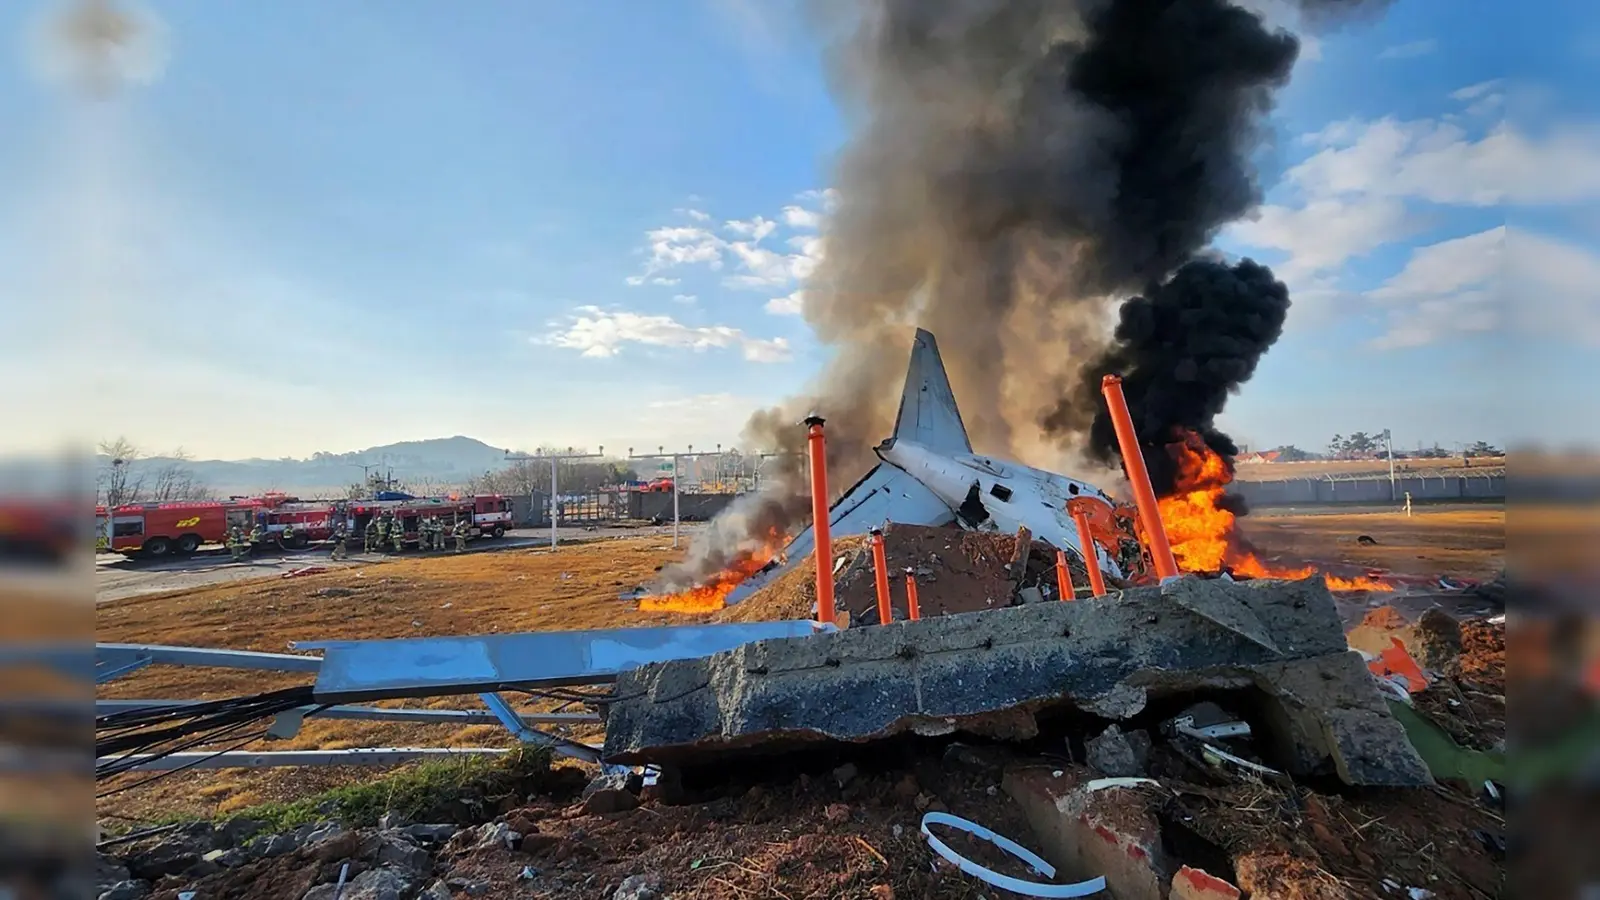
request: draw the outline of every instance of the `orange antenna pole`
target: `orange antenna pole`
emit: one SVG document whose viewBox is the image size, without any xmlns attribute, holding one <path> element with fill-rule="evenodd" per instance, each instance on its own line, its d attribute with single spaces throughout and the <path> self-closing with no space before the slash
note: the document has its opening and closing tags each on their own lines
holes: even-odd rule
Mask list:
<svg viewBox="0 0 1600 900">
<path fill-rule="evenodd" d="M 920 620 L 920 607 L 915 577 L 913 568 L 905 568 L 905 577 L 907 594 L 908 618 L 912 621 Z"/>
<path fill-rule="evenodd" d="M 828 502 L 824 421 L 822 417 L 813 415 L 805 420 L 810 454 L 814 545 L 817 570 L 816 588 L 819 621 L 830 624 L 835 622 L 835 607 L 830 526 Z"/>
<path fill-rule="evenodd" d="M 1179 574 L 1159 512 L 1159 505 L 1145 465 L 1132 418 L 1122 388 L 1122 379 L 1113 373 L 1102 378 L 1102 392 L 1107 404 L 1118 441 L 1126 473 L 1133 491 L 1136 505 L 1150 546 L 1151 556 L 1159 577 L 1165 579 Z"/>
<path fill-rule="evenodd" d="M 1089 529 L 1089 523 L 1086 515 L 1081 509 L 1075 508 L 1071 512 L 1079 533 L 1081 546 L 1092 592 L 1095 597 L 1105 596 L 1106 590 L 1103 575 L 1100 569 L 1095 545 Z"/>
<path fill-rule="evenodd" d="M 874 565 L 876 591 L 880 624 L 888 624 L 892 622 L 892 610 L 889 589 L 885 544 L 882 530 L 874 527 L 870 532 Z"/>
<path fill-rule="evenodd" d="M 1072 582 L 1067 560 L 1064 551 L 1057 549 L 1056 554 L 1056 574 L 1058 585 L 1059 596 L 1062 601 L 1070 601 L 1075 599 L 1075 588 Z"/>
</svg>

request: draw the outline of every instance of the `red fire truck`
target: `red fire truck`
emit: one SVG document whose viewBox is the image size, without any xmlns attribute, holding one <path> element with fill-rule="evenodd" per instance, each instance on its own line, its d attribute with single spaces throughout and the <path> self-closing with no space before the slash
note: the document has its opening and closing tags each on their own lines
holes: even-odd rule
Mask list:
<svg viewBox="0 0 1600 900">
<path fill-rule="evenodd" d="M 369 521 L 388 512 L 402 523 L 405 543 L 416 543 L 419 538 L 420 521 L 429 516 L 436 516 L 446 525 L 452 527 L 463 518 L 472 523 L 469 538 L 488 537 L 501 538 L 512 525 L 511 500 L 500 495 L 479 495 L 467 497 L 418 498 L 399 500 L 374 500 L 348 501 L 348 521 L 351 537 L 360 539 Z"/>
<path fill-rule="evenodd" d="M 117 552 L 155 557 L 191 554 L 203 544 L 225 542 L 227 531 L 236 525 L 248 532 L 260 526 L 265 546 L 297 549 L 332 537 L 334 523 L 343 516 L 351 539 L 359 541 L 368 521 L 387 510 L 404 522 L 407 542 L 416 543 L 418 524 L 424 516 L 435 515 L 451 525 L 461 517 L 469 517 L 474 526 L 471 537 L 501 537 L 512 524 L 511 500 L 496 494 L 459 498 L 417 498 L 402 500 L 306 501 L 276 493 L 256 498 L 242 498 L 221 502 L 144 503 L 120 506 L 110 515 L 103 506 L 97 508 L 97 534 L 101 536 L 100 547 Z M 108 516 L 111 538 L 106 543 Z"/>
<path fill-rule="evenodd" d="M 219 502 L 191 502 L 145 503 L 120 506 L 109 512 L 104 505 L 96 508 L 97 528 L 101 547 L 117 552 L 158 557 L 194 553 L 202 544 L 224 542 L 228 529 L 236 525 L 249 531 L 261 502 L 255 498 Z M 110 538 L 106 542 L 108 519 Z"/>
</svg>

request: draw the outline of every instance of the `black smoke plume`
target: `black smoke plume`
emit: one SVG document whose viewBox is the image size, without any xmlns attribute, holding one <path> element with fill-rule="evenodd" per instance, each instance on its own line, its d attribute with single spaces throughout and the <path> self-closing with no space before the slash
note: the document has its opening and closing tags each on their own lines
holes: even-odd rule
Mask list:
<svg viewBox="0 0 1600 900">
<path fill-rule="evenodd" d="M 1177 466 L 1166 446 L 1184 440 L 1188 431 L 1198 435 L 1210 449 L 1231 461 L 1239 449 L 1214 423 L 1230 396 L 1251 378 L 1262 355 L 1280 337 L 1290 305 L 1288 289 L 1265 267 L 1247 258 L 1232 265 L 1204 258 L 1183 264 L 1172 277 L 1123 303 L 1112 347 L 1085 368 L 1077 397 L 1063 404 L 1064 417 L 1088 408 L 1096 411 L 1089 425 L 1087 453 L 1091 458 L 1109 465 L 1119 459 L 1117 440 L 1099 389 L 1105 374 L 1122 375 L 1123 389 L 1156 494 L 1166 496 L 1176 489 Z"/>
<path fill-rule="evenodd" d="M 761 411 L 745 428 L 753 446 L 800 449 L 800 419 L 811 410 L 828 417 L 830 484 L 837 495 L 875 462 L 869 449 L 889 433 L 913 327 L 935 333 L 975 448 L 1039 465 L 1061 468 L 1088 444 L 1099 399 L 1081 385 L 1085 361 L 1102 357 L 1113 301 L 1164 282 L 1202 253 L 1223 226 L 1248 214 L 1261 200 L 1252 159 L 1265 138 L 1264 122 L 1299 53 L 1297 39 L 1238 2 L 1201 0 L 812 0 L 829 44 L 831 85 L 854 134 L 839 155 L 833 181 L 839 198 L 823 224 L 824 257 L 804 286 L 806 320 L 835 355 L 813 389 L 780 409 Z M 1249 0 L 1298 11 L 1308 21 L 1362 5 L 1348 0 Z M 796 516 L 791 531 L 803 524 L 803 503 L 784 503 Z M 774 488 L 803 494 L 803 478 Z"/>
</svg>

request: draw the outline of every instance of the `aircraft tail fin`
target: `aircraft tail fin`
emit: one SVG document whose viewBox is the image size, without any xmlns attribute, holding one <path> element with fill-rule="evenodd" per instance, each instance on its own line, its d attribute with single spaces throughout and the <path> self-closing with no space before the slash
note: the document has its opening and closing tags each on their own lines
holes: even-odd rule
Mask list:
<svg viewBox="0 0 1600 900">
<path fill-rule="evenodd" d="M 972 449 L 934 336 L 926 330 L 918 328 L 909 362 L 908 371 L 893 435 L 894 439 L 904 439 L 946 454 L 971 453 Z"/>
</svg>

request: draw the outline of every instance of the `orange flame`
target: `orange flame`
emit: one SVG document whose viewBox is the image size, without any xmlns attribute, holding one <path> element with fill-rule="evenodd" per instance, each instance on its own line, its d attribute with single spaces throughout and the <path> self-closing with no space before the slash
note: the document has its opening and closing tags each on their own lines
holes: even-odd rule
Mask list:
<svg viewBox="0 0 1600 900">
<path fill-rule="evenodd" d="M 740 583 L 763 568 L 776 556 L 782 545 L 782 535 L 774 529 L 761 546 L 741 552 L 727 568 L 717 573 L 700 585 L 680 593 L 648 596 L 641 599 L 639 605 L 641 611 L 701 614 L 714 612 L 725 608 L 727 598 Z"/>
<path fill-rule="evenodd" d="M 1196 433 L 1186 432 L 1184 441 L 1169 446 L 1178 464 L 1177 492 L 1159 499 L 1160 514 L 1179 570 L 1186 572 L 1216 572 L 1226 568 L 1236 574 L 1256 578 L 1302 579 L 1316 572 L 1315 567 L 1271 567 L 1243 545 L 1238 534 L 1235 513 L 1218 505 L 1234 474 L 1231 462 L 1208 447 Z M 1367 577 L 1345 578 L 1324 574 L 1324 579 L 1331 590 L 1393 591 L 1392 585 Z"/>
</svg>

